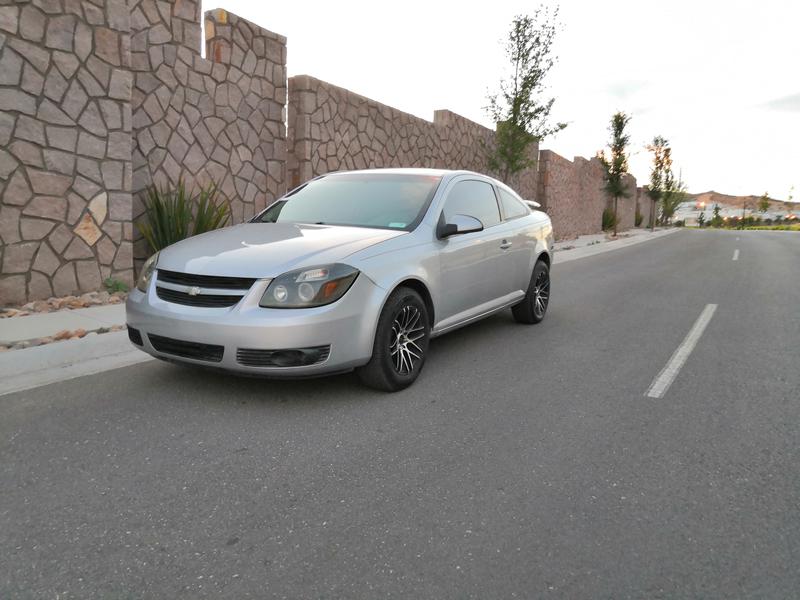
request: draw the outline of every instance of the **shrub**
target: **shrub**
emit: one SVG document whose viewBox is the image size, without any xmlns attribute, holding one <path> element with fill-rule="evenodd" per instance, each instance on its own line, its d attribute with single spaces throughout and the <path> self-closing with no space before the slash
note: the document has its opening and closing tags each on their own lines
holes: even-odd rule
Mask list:
<svg viewBox="0 0 800 600">
<path fill-rule="evenodd" d="M 109 293 L 128 292 L 128 287 L 125 283 L 113 278 L 109 277 L 103 281 L 103 285 Z"/>
<path fill-rule="evenodd" d="M 678 220 L 674 222 L 674 226 L 677 227 L 684 227 L 685 225 L 685 220 Z"/>
<path fill-rule="evenodd" d="M 792 225 L 785 224 L 783 225 L 761 226 L 753 226 L 746 228 L 752 230 L 769 230 L 792 231 L 796 231 L 800 232 L 800 224 Z"/>
<path fill-rule="evenodd" d="M 635 213 L 635 227 L 640 227 L 643 220 L 643 216 L 639 211 L 637 206 L 637 209 Z"/>
<path fill-rule="evenodd" d="M 607 208 L 603 210 L 602 217 L 602 227 L 603 231 L 612 230 L 617 223 L 618 225 L 619 219 L 615 217 L 613 210 Z"/>
<path fill-rule="evenodd" d="M 151 185 L 147 190 L 145 201 L 145 215 L 142 222 L 137 223 L 137 227 L 150 246 L 151 250 L 155 252 L 186 238 L 223 227 L 230 218 L 230 207 L 226 201 L 217 202 L 218 189 L 215 183 L 202 187 L 192 197 L 188 194 L 184 181 L 180 179 L 175 188 Z"/>
</svg>

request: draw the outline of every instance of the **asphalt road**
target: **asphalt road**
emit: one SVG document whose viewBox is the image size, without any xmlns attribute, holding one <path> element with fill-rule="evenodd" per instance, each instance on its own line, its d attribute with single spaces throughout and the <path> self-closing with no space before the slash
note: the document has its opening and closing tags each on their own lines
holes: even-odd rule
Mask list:
<svg viewBox="0 0 800 600">
<path fill-rule="evenodd" d="M 555 267 L 551 312 L 540 326 L 521 326 L 507 312 L 434 341 L 424 373 L 413 388 L 391 396 L 364 390 L 351 375 L 295 383 L 244 379 L 153 362 L 0 397 L 0 598 L 760 598 L 797 598 L 800 579 L 800 235 L 790 233 L 687 231 L 642 244 Z M 709 303 L 719 306 L 688 360 L 661 399 L 644 395 Z"/>
</svg>

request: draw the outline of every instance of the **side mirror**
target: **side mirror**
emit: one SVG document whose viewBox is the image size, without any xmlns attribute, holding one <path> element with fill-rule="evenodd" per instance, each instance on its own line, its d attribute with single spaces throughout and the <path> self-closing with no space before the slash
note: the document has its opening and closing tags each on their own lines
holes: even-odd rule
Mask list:
<svg viewBox="0 0 800 600">
<path fill-rule="evenodd" d="M 524 201 L 528 206 L 528 207 L 535 210 L 541 208 L 541 204 L 533 200 L 526 200 Z"/>
<path fill-rule="evenodd" d="M 484 227 L 480 220 L 471 216 L 458 214 L 450 217 L 449 221 L 445 223 L 442 215 L 437 231 L 437 238 L 442 239 L 455 235 L 468 233 L 482 231 Z"/>
</svg>

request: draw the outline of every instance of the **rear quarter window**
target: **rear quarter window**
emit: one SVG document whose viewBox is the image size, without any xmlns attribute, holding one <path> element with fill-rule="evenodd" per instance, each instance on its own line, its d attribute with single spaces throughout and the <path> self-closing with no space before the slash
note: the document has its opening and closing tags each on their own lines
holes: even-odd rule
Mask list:
<svg viewBox="0 0 800 600">
<path fill-rule="evenodd" d="M 528 208 L 516 197 L 501 188 L 498 188 L 499 195 L 503 209 L 505 220 L 516 218 L 528 214 L 529 212 Z"/>
</svg>

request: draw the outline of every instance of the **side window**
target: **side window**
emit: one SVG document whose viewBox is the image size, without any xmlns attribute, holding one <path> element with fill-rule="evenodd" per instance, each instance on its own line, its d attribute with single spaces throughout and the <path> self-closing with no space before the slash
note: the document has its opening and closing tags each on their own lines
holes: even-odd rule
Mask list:
<svg viewBox="0 0 800 600">
<path fill-rule="evenodd" d="M 498 190 L 504 213 L 507 220 L 528 214 L 528 208 L 514 196 L 501 188 L 498 188 Z"/>
<path fill-rule="evenodd" d="M 497 201 L 491 185 L 482 181 L 471 180 L 458 182 L 450 192 L 444 206 L 444 214 L 445 220 L 457 214 L 467 215 L 477 218 L 487 228 L 500 223 L 500 216 Z"/>
</svg>

